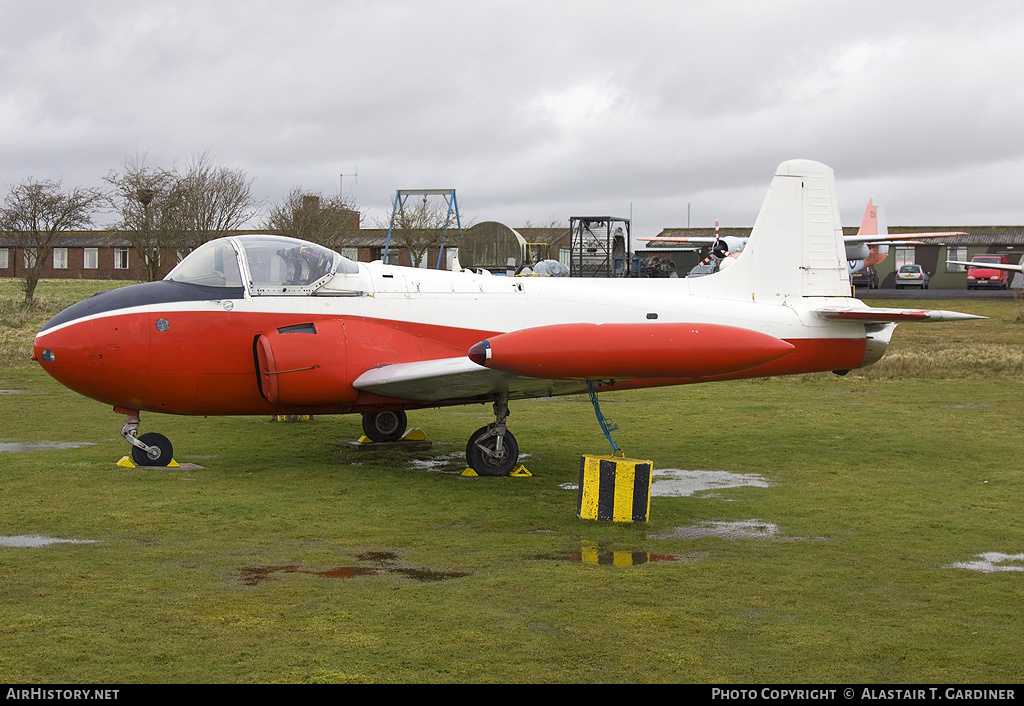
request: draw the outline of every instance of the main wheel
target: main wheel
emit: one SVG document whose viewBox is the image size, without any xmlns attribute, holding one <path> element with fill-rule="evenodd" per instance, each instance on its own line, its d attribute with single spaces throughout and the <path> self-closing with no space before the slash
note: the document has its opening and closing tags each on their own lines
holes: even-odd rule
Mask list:
<svg viewBox="0 0 1024 706">
<path fill-rule="evenodd" d="M 512 433 L 506 430 L 502 440 L 502 448 L 500 452 L 496 451 L 497 437 L 493 435 L 488 435 L 488 426 L 477 430 L 469 439 L 466 450 L 466 457 L 468 465 L 481 476 L 501 476 L 508 475 L 515 466 L 518 460 L 518 444 Z"/>
<path fill-rule="evenodd" d="M 362 428 L 365 435 L 374 442 L 382 442 L 395 441 L 401 438 L 407 429 L 407 414 L 402 410 L 372 413 L 363 413 L 362 418 Z"/>
<path fill-rule="evenodd" d="M 149 446 L 155 455 L 152 456 L 138 447 L 132 446 L 131 453 L 136 466 L 167 466 L 173 458 L 173 446 L 167 437 L 159 433 L 149 432 L 138 437 L 139 441 Z"/>
</svg>

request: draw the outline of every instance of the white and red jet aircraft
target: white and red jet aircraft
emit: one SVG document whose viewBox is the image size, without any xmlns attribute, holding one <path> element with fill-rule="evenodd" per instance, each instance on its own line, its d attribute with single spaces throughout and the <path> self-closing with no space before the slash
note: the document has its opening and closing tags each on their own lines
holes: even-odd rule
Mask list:
<svg viewBox="0 0 1024 706">
<path fill-rule="evenodd" d="M 517 278 L 353 262 L 317 244 L 271 235 L 229 237 L 208 242 L 184 259 L 164 280 L 105 292 L 74 305 L 50 320 L 36 336 L 33 356 L 49 374 L 74 391 L 111 405 L 128 419 L 122 431 L 138 464 L 165 465 L 171 458 L 171 443 L 158 433 L 137 434 L 140 410 L 187 415 L 230 415 L 362 413 L 364 431 L 373 440 L 399 439 L 406 426 L 406 409 L 493 401 L 495 421 L 473 433 L 467 445 L 467 463 L 482 475 L 506 475 L 517 463 L 518 443 L 505 426 L 510 399 L 580 393 L 595 385 L 600 390 L 660 386 L 821 371 L 843 372 L 874 363 L 884 354 L 896 322 L 983 318 L 954 312 L 870 308 L 852 296 L 832 169 L 816 162 L 797 160 L 780 164 L 746 247 L 732 268 L 701 279 L 625 279 Z"/>
</svg>

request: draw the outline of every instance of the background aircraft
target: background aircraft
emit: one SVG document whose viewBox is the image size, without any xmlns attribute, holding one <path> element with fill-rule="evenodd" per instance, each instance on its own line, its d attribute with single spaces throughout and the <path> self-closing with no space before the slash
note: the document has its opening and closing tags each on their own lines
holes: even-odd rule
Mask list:
<svg viewBox="0 0 1024 706">
<path fill-rule="evenodd" d="M 73 305 L 49 321 L 36 336 L 33 357 L 53 377 L 71 389 L 110 405 L 127 419 L 122 432 L 139 464 L 165 465 L 173 454 L 170 440 L 154 431 L 137 436 L 141 410 L 189 415 L 362 413 L 364 431 L 374 440 L 398 439 L 406 428 L 406 409 L 491 402 L 495 420 L 469 436 L 466 462 L 481 475 L 506 475 L 517 463 L 518 443 L 507 427 L 510 400 L 593 391 L 683 384 L 832 370 L 840 373 L 874 363 L 883 355 L 897 322 L 980 318 L 953 312 L 871 308 L 852 296 L 832 169 L 816 162 L 797 160 L 780 164 L 744 250 L 729 269 L 701 279 L 607 279 L 504 277 L 353 262 L 320 245 L 272 235 L 229 237 L 208 242 L 186 257 L 164 280 L 105 292 Z"/>
<path fill-rule="evenodd" d="M 873 205 L 873 199 L 869 199 L 861 224 L 856 235 L 843 236 L 850 275 L 881 262 L 887 258 L 889 245 L 899 245 L 920 244 L 920 239 L 968 234 L 963 232 L 942 232 L 889 235 L 882 213 L 882 207 Z M 719 221 L 715 221 L 715 237 L 677 237 L 671 236 L 648 238 L 640 238 L 640 240 L 658 242 L 677 242 L 711 246 L 711 254 L 700 264 L 705 264 L 712 260 L 719 260 L 719 269 L 724 269 L 741 253 L 746 245 L 748 238 L 731 236 L 719 237 Z"/>
</svg>

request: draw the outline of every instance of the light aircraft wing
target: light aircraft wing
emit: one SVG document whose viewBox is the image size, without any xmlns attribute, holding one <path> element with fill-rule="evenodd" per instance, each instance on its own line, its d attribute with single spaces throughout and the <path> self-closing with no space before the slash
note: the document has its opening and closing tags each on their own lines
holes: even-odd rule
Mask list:
<svg viewBox="0 0 1024 706">
<path fill-rule="evenodd" d="M 712 245 L 716 243 L 718 239 L 714 237 L 688 237 L 666 236 L 664 237 L 650 237 L 638 238 L 638 240 L 644 241 L 682 243 L 688 243 L 706 245 Z"/>
<path fill-rule="evenodd" d="M 861 234 L 844 236 L 844 242 L 849 243 L 884 244 L 892 245 L 899 244 L 904 241 L 908 244 L 915 244 L 914 241 L 922 239 L 946 237 L 964 235 L 969 235 L 965 232 L 932 232 L 930 233 L 922 233 L 884 234 Z"/>
<path fill-rule="evenodd" d="M 974 315 L 942 310 L 924 310 L 889 308 L 859 308 L 833 306 L 816 309 L 814 313 L 823 319 L 837 321 L 857 321 L 863 323 L 888 323 L 913 321 L 924 322 L 955 321 L 959 320 L 984 319 L 988 317 Z"/>
<path fill-rule="evenodd" d="M 970 267 L 975 267 L 981 269 L 999 269 L 1017 272 L 1024 272 L 1024 265 L 1018 264 L 1013 264 L 968 262 L 964 261 L 947 261 L 947 264 L 960 265 Z"/>
</svg>

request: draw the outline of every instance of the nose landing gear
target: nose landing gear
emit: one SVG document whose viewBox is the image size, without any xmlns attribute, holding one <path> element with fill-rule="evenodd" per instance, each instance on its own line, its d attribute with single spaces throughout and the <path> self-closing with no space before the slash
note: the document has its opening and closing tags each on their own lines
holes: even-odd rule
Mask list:
<svg viewBox="0 0 1024 706">
<path fill-rule="evenodd" d="M 121 431 L 122 437 L 132 445 L 131 453 L 134 463 L 138 466 L 167 466 L 173 459 L 173 447 L 167 436 L 154 432 L 150 432 L 137 436 L 138 429 L 140 422 L 139 411 L 122 408 L 115 408 L 115 412 L 126 415 L 126 422 Z"/>
</svg>

